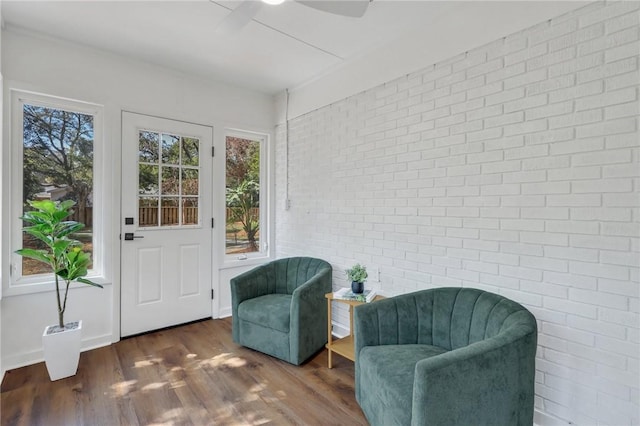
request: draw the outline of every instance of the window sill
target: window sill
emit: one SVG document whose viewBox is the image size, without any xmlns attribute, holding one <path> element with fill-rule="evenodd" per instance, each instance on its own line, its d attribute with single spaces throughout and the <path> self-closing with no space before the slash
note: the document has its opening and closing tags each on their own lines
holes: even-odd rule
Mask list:
<svg viewBox="0 0 640 426">
<path fill-rule="evenodd" d="M 249 256 L 245 259 L 238 259 L 232 256 L 226 257 L 225 256 L 224 261 L 220 269 L 222 270 L 226 269 L 230 269 L 248 266 L 256 266 L 267 262 L 273 260 L 269 255 L 265 254 L 265 255 L 251 257 Z"/>
<path fill-rule="evenodd" d="M 17 296 L 55 291 L 55 281 L 51 280 L 52 281 L 45 281 L 29 283 L 25 282 L 17 284 L 13 283 L 2 289 L 2 298 Z M 103 286 L 108 286 L 113 285 L 111 281 L 102 276 L 91 276 L 87 278 Z M 90 285 L 74 282 L 70 286 L 70 290 L 80 288 L 91 287 Z M 65 288 L 61 285 L 61 290 Z"/>
</svg>

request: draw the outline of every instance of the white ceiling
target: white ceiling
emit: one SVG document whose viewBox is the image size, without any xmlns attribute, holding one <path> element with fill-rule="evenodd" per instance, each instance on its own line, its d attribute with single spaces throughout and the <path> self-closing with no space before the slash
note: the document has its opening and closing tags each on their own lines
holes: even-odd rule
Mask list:
<svg viewBox="0 0 640 426">
<path fill-rule="evenodd" d="M 241 1 L 216 0 L 172 1 L 51 1 L 2 0 L 2 18 L 7 28 L 19 28 L 98 48 L 191 74 L 271 94 L 299 87 L 415 32 L 437 22 L 440 29 L 447 20 L 455 20 L 457 10 L 465 7 L 466 2 L 438 1 L 373 0 L 363 18 L 342 17 L 313 9 L 290 0 L 279 6 L 263 5 L 250 23 L 237 32 L 222 35 L 215 29 Z M 441 32 L 431 37 L 446 38 Z"/>
</svg>

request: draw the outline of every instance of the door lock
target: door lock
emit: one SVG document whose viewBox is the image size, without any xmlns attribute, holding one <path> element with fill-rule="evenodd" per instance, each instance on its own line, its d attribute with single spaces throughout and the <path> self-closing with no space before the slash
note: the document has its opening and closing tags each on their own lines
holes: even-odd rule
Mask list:
<svg viewBox="0 0 640 426">
<path fill-rule="evenodd" d="M 124 239 L 128 241 L 136 239 L 140 239 L 145 237 L 143 236 L 135 236 L 134 233 L 125 233 L 125 235 Z"/>
</svg>

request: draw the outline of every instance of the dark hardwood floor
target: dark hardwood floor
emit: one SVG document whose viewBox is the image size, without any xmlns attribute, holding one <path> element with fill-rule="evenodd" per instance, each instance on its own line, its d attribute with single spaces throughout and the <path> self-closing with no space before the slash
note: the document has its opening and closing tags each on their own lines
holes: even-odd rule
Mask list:
<svg viewBox="0 0 640 426">
<path fill-rule="evenodd" d="M 71 378 L 50 382 L 43 362 L 7 372 L 1 386 L 1 425 L 308 425 L 367 425 L 366 420 L 354 398 L 354 363 L 334 355 L 334 369 L 327 369 L 327 353 L 324 349 L 302 366 L 296 367 L 276 359 L 237 345 L 231 340 L 231 320 L 227 319 L 209 320 L 126 339 L 110 346 L 82 353 L 77 375 Z"/>
</svg>

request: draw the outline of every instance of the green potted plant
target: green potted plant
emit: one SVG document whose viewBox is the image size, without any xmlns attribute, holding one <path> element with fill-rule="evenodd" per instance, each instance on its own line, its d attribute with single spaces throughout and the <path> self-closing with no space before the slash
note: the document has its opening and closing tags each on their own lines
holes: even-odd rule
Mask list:
<svg viewBox="0 0 640 426">
<path fill-rule="evenodd" d="M 79 361 L 82 321 L 64 322 L 64 314 L 66 309 L 70 284 L 74 281 L 101 288 L 103 286 L 85 278 L 91 261 L 90 256 L 82 250 L 80 242 L 71 238 L 71 234 L 80 230 L 85 226 L 81 223 L 65 220 L 73 213 L 72 208 L 76 202 L 69 200 L 60 202 L 47 200 L 29 202 L 33 210 L 24 213 L 21 219 L 28 225 L 22 230 L 43 243 L 45 248 L 41 249 L 25 248 L 15 251 L 19 255 L 37 260 L 49 265 L 55 280 L 58 317 L 58 324 L 46 327 L 43 336 L 43 347 L 46 366 L 52 381 L 75 375 Z M 65 282 L 62 287 L 60 281 Z"/>
<path fill-rule="evenodd" d="M 354 294 L 359 294 L 363 293 L 364 289 L 364 282 L 367 278 L 368 274 L 365 267 L 357 263 L 351 268 L 346 270 L 346 274 L 349 280 L 351 280 L 351 289 Z"/>
</svg>

